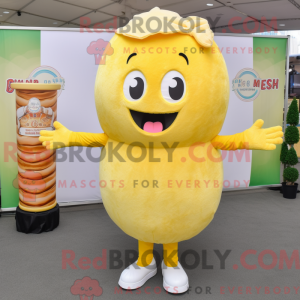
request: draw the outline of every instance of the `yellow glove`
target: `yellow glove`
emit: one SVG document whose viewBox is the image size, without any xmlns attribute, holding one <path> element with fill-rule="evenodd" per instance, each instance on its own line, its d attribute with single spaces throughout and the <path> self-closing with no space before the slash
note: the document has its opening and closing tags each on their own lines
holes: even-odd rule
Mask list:
<svg viewBox="0 0 300 300">
<path fill-rule="evenodd" d="M 40 131 L 40 135 L 39 139 L 42 143 L 47 149 L 57 149 L 65 147 L 75 146 L 96 147 L 101 147 L 105 145 L 109 137 L 104 133 L 91 133 L 77 132 L 73 132 L 67 129 L 67 128 L 57 121 L 56 120 L 53 124 L 56 130 L 50 131 L 44 130 Z"/>
<path fill-rule="evenodd" d="M 276 149 L 276 144 L 282 144 L 283 140 L 282 139 L 283 134 L 281 126 L 277 126 L 264 129 L 262 127 L 265 121 L 259 119 L 248 129 L 241 133 L 229 136 L 217 136 L 213 139 L 212 143 L 215 148 L 225 150 L 250 149 L 248 150 L 272 150 Z"/>
<path fill-rule="evenodd" d="M 53 124 L 56 130 L 53 131 L 41 130 L 39 140 L 44 143 L 41 143 L 48 149 L 57 149 L 65 147 L 69 147 L 69 141 L 71 133 L 71 131 L 67 129 L 67 128 L 57 121 L 56 120 Z"/>
<path fill-rule="evenodd" d="M 263 120 L 259 119 L 248 129 L 244 131 L 244 137 L 245 143 L 249 143 L 249 149 L 254 150 L 275 150 L 276 148 L 276 144 L 282 144 L 283 142 L 283 138 L 282 140 L 283 135 L 282 128 L 281 126 L 277 126 L 264 129 L 260 128 L 263 126 L 264 122 Z"/>
</svg>

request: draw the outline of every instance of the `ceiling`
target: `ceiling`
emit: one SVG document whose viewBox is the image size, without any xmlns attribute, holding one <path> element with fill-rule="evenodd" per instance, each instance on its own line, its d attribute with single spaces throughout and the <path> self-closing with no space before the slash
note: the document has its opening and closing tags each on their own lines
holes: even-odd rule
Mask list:
<svg viewBox="0 0 300 300">
<path fill-rule="evenodd" d="M 193 16 L 199 16 L 208 19 L 210 25 L 215 32 L 249 33 L 270 30 L 300 30 L 300 0 L 184 0 L 0 0 L 0 26 L 19 26 L 42 27 L 59 27 L 80 28 L 80 22 L 84 22 L 91 27 L 98 23 L 107 24 L 112 22 L 115 15 L 118 26 L 126 21 L 124 18 L 130 19 L 136 14 L 147 11 L 156 6 L 179 13 L 182 17 Z"/>
</svg>

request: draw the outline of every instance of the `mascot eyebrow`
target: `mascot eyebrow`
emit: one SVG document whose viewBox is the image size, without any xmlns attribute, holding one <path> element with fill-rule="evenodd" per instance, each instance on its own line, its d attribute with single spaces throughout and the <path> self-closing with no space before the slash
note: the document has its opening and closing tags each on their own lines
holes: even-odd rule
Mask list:
<svg viewBox="0 0 300 300">
<path fill-rule="evenodd" d="M 179 53 L 179 57 L 180 56 L 184 57 L 187 63 L 187 65 L 189 65 L 189 61 L 187 56 L 183 53 Z"/>
<path fill-rule="evenodd" d="M 183 53 L 179 53 L 179 57 L 180 56 L 184 57 L 187 63 L 187 65 L 189 65 L 189 61 L 187 56 Z M 137 53 L 134 53 L 130 54 L 127 60 L 127 65 L 128 63 L 131 58 L 132 57 L 137 55 Z"/>
<path fill-rule="evenodd" d="M 130 55 L 127 60 L 127 65 L 131 57 L 138 55 L 136 54 L 138 53 L 134 53 L 130 54 Z"/>
</svg>

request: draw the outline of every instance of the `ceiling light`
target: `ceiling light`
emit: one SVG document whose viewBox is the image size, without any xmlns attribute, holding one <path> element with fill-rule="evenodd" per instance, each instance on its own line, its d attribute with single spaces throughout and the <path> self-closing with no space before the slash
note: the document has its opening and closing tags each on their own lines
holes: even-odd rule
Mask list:
<svg viewBox="0 0 300 300">
<path fill-rule="evenodd" d="M 6 11 L 2 12 L 5 14 L 9 14 L 11 12 Z"/>
<path fill-rule="evenodd" d="M 285 26 L 285 24 L 279 24 L 279 26 Z"/>
<path fill-rule="evenodd" d="M 213 4 L 207 3 L 207 6 L 213 6 Z"/>
</svg>

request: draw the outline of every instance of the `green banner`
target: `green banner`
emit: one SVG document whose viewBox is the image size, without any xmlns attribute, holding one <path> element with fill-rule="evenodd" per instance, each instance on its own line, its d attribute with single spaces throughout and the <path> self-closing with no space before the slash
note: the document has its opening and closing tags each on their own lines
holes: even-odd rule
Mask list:
<svg viewBox="0 0 300 300">
<path fill-rule="evenodd" d="M 0 142 L 0 163 L 1 185 L 1 191 L 2 201 L 1 208 L 13 208 L 17 206 L 19 201 L 19 192 L 16 185 L 18 173 L 16 149 L 16 108 L 15 93 L 10 94 L 6 92 L 6 85 L 7 79 L 11 78 L 15 79 L 22 78 L 27 78 L 33 69 L 40 66 L 40 31 L 28 30 L 0 30 L 0 92 L 0 101 L 1 105 L 0 114 L 0 125 L 1 129 Z"/>
<path fill-rule="evenodd" d="M 280 125 L 281 126 L 283 122 L 284 94 L 287 39 L 281 38 L 275 38 L 253 37 L 253 69 L 259 74 L 261 79 L 279 79 L 278 89 L 271 89 L 266 92 L 262 90 L 259 95 L 254 101 L 253 106 L 253 123 L 258 119 L 264 119 L 264 128 Z M 272 151 L 252 151 L 252 160 L 250 186 L 266 185 L 280 183 L 280 159 L 279 161 L 281 147 L 276 147 L 276 150 Z"/>
</svg>

